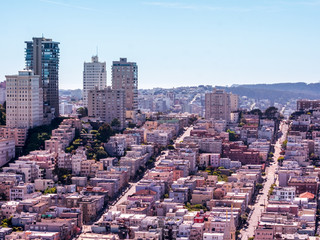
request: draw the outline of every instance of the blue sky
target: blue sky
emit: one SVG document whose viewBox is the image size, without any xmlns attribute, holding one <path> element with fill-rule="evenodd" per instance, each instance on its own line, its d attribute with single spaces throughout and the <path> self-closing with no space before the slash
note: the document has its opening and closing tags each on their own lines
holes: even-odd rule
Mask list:
<svg viewBox="0 0 320 240">
<path fill-rule="evenodd" d="M 42 34 L 46 37 L 60 42 L 60 88 L 67 89 L 82 88 L 83 61 L 89 61 L 99 48 L 99 60 L 106 61 L 108 68 L 107 85 L 111 84 L 110 70 L 112 61 L 126 56 L 129 61 L 136 61 L 139 67 L 139 88 L 191 86 L 198 85 L 222 85 L 285 82 L 320 82 L 320 0 L 250 0 L 174 0 L 170 1 L 150 0 L 124 0 L 120 1 L 108 0 L 8 0 L 1 1 L 0 14 L 1 43 L 0 48 L 0 79 L 4 80 L 6 74 L 14 74 L 24 68 L 24 42 Z"/>
</svg>

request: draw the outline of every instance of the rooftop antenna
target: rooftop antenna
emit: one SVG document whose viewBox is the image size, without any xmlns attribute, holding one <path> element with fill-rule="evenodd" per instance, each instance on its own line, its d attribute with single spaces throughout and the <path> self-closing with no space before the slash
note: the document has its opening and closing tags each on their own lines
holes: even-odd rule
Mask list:
<svg viewBox="0 0 320 240">
<path fill-rule="evenodd" d="M 98 56 L 98 46 L 96 46 L 96 56 Z"/>
</svg>

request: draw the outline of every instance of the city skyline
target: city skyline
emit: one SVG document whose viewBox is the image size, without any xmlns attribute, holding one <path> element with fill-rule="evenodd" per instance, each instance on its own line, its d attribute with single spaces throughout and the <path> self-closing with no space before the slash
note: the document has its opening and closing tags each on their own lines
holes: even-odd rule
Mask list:
<svg viewBox="0 0 320 240">
<path fill-rule="evenodd" d="M 320 1 L 241 1 L 241 5 L 235 1 L 156 1 L 90 2 L 83 1 L 36 0 L 25 2 L 21 1 L 2 3 L 1 21 L 8 23 L 1 27 L 6 36 L 3 40 L 0 49 L 2 54 L 0 74 L 3 81 L 6 74 L 13 74 L 24 68 L 24 41 L 43 36 L 60 42 L 60 64 L 59 77 L 60 89 L 71 89 L 82 88 L 82 73 L 83 63 L 89 61 L 98 51 L 99 59 L 107 64 L 107 85 L 111 87 L 111 62 L 121 58 L 127 58 L 139 65 L 139 88 L 191 86 L 198 85 L 222 85 L 285 82 L 318 82 L 320 73 L 318 66 L 320 51 L 317 47 L 320 33 L 316 29 L 320 19 L 318 13 Z M 14 18 L 10 17 L 12 12 L 16 13 Z M 21 24 L 25 20 L 27 24 Z"/>
</svg>

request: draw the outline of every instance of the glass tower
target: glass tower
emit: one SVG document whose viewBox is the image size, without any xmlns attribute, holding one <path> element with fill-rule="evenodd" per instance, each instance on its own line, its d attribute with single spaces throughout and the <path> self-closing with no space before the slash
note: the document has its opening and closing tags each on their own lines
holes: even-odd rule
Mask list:
<svg viewBox="0 0 320 240">
<path fill-rule="evenodd" d="M 26 68 L 34 71 L 34 74 L 40 76 L 40 81 L 39 85 L 43 90 L 44 112 L 44 116 L 51 112 L 51 108 L 55 108 L 54 109 L 55 118 L 59 116 L 59 89 L 58 85 L 59 81 L 59 42 L 55 42 L 51 39 L 47 39 L 42 37 L 43 38 L 35 38 L 31 41 L 26 41 L 25 58 L 26 64 Z"/>
</svg>

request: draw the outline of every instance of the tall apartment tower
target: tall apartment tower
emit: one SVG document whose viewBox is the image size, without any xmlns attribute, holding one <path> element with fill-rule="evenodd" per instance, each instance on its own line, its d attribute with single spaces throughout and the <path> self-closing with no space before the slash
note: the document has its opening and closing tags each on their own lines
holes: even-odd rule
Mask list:
<svg viewBox="0 0 320 240">
<path fill-rule="evenodd" d="M 237 95 L 232 96 L 233 94 L 225 92 L 223 89 L 214 89 L 212 93 L 206 93 L 205 96 L 205 118 L 208 119 L 223 120 L 230 121 L 231 106 L 233 107 L 231 108 L 236 108 L 237 102 L 235 99 Z M 232 99 L 232 103 L 231 105 L 231 101 Z"/>
<path fill-rule="evenodd" d="M 98 56 L 93 56 L 91 60 L 91 62 L 85 62 L 84 64 L 83 79 L 83 94 L 84 106 L 87 107 L 88 105 L 88 94 L 89 90 L 93 90 L 96 86 L 98 89 L 102 89 L 106 88 L 106 78 L 107 80 L 106 73 L 106 63 L 104 62 L 99 62 L 98 60 Z"/>
<path fill-rule="evenodd" d="M 127 58 L 120 58 L 120 61 L 113 61 L 112 68 L 112 88 L 115 89 L 121 89 L 125 90 L 125 102 L 126 110 L 130 110 L 129 111 L 138 109 L 138 67 L 136 63 L 134 62 L 127 62 Z"/>
<path fill-rule="evenodd" d="M 238 111 L 239 109 L 239 96 L 235 94 L 230 93 L 230 106 L 231 112 Z"/>
<path fill-rule="evenodd" d="M 112 89 L 110 86 L 104 89 L 100 89 L 96 88 L 88 92 L 88 116 L 100 118 L 101 120 L 110 124 L 114 119 L 118 119 L 120 122 L 120 128 L 124 128 L 125 124 L 126 113 L 125 104 L 125 91 L 122 89 Z"/>
<path fill-rule="evenodd" d="M 54 113 L 55 117 L 59 117 L 59 73 L 59 42 L 55 42 L 51 39 L 47 39 L 43 37 L 39 38 L 35 38 L 31 41 L 26 41 L 25 58 L 26 64 L 26 68 L 34 71 L 34 74 L 40 76 L 39 83 L 40 81 L 40 86 L 43 90 L 43 96 L 44 106 L 43 110 L 45 118 L 51 112 L 51 108 L 54 108 Z"/>
<path fill-rule="evenodd" d="M 43 95 L 42 88 L 39 87 L 39 83 L 40 75 L 34 75 L 33 70 L 25 70 L 21 71 L 20 70 L 18 75 L 6 75 L 6 83 L 7 93 L 6 100 L 7 98 L 6 107 L 6 127 L 17 127 L 30 128 L 42 125 L 43 121 L 43 101 L 42 99 Z"/>
</svg>

